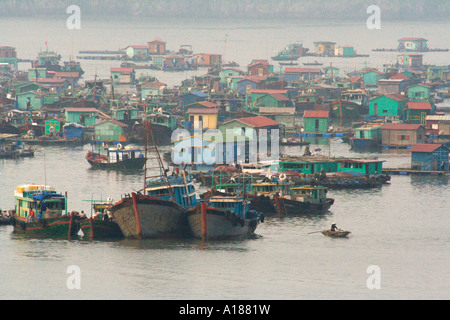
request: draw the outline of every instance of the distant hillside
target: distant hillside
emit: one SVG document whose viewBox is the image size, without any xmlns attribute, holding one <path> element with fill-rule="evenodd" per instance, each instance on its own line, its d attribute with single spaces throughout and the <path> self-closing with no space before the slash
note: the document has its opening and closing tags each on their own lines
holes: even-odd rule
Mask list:
<svg viewBox="0 0 450 320">
<path fill-rule="evenodd" d="M 450 18 L 450 0 L 445 0 L 101 0 L 0 0 L 0 16 L 24 16 L 63 15 L 69 5 L 79 5 L 83 14 L 91 16 L 125 16 L 123 15 L 146 17 L 221 18 L 252 18 L 263 19 L 280 18 L 303 19 L 351 19 L 364 20 L 367 16 L 366 10 L 369 5 L 377 4 L 382 9 L 382 18 L 391 20 L 402 19 L 422 19 L 426 20 L 445 19 Z"/>
</svg>

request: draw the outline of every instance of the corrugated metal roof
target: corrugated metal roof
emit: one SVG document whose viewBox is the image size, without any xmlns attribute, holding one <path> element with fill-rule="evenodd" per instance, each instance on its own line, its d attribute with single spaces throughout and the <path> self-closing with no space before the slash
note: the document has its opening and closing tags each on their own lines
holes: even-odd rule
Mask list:
<svg viewBox="0 0 450 320">
<path fill-rule="evenodd" d="M 216 108 L 191 108 L 187 110 L 188 115 L 189 114 L 217 114 L 219 110 Z"/>
<path fill-rule="evenodd" d="M 329 116 L 329 111 L 317 110 L 306 110 L 304 113 L 304 118 L 328 118 Z"/>
<path fill-rule="evenodd" d="M 437 149 L 443 146 L 442 144 L 417 144 L 411 149 L 409 150 L 412 152 L 421 152 L 428 153 L 433 152 Z"/>
<path fill-rule="evenodd" d="M 417 129 L 422 126 L 419 124 L 386 124 L 381 128 L 384 130 L 417 130 Z"/>
<path fill-rule="evenodd" d="M 428 115 L 426 118 L 426 120 L 435 121 L 450 121 L 450 115 Z"/>
<path fill-rule="evenodd" d="M 121 73 L 128 74 L 132 73 L 134 70 L 133 68 L 111 68 L 110 72 L 117 72 Z"/>
<path fill-rule="evenodd" d="M 318 68 L 286 68 L 285 71 L 286 74 L 290 74 L 307 73 L 322 73 L 322 70 Z"/>
<path fill-rule="evenodd" d="M 278 122 L 266 117 L 262 116 L 258 116 L 256 117 L 251 117 L 236 119 L 226 122 L 228 123 L 232 121 L 238 121 L 244 124 L 248 125 L 252 127 L 259 128 L 273 126 L 278 126 L 282 124 Z"/>
<path fill-rule="evenodd" d="M 414 110 L 431 110 L 431 104 L 428 102 L 408 102 L 408 108 Z"/>
</svg>

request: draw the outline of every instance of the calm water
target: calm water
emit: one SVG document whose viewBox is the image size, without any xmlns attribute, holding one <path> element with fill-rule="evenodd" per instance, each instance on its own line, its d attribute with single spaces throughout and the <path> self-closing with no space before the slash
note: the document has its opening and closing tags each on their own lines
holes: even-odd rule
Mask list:
<svg viewBox="0 0 450 320">
<path fill-rule="evenodd" d="M 393 176 L 391 184 L 373 190 L 329 191 L 336 202 L 329 212 L 312 218 L 297 217 L 267 218 L 256 230 L 257 236 L 250 240 L 205 242 L 190 240 L 159 240 L 102 242 L 98 241 L 31 240 L 12 234 L 12 227 L 0 227 L 0 299 L 8 299 L 284 299 L 450 299 L 449 210 L 450 189 L 448 177 L 421 177 Z M 82 30 L 70 32 L 64 28 L 65 21 L 32 20 L 1 20 L 2 44 L 16 47 L 21 58 L 34 58 L 46 41 L 66 58 L 82 49 L 116 49 L 131 44 L 140 44 L 159 36 L 169 42 L 170 49 L 178 49 L 180 44 L 192 44 L 195 51 L 225 52 L 226 58 L 246 65 L 254 58 L 268 58 L 287 43 L 300 40 L 309 48 L 315 40 L 331 40 L 355 46 L 361 54 L 378 47 L 394 47 L 398 38 L 405 36 L 420 36 L 430 39 L 430 47 L 450 47 L 449 35 L 438 30 L 448 30 L 449 23 L 399 24 L 384 24 L 382 31 L 369 31 L 361 24 L 333 24 L 278 22 L 153 21 L 149 22 L 99 21 L 83 21 Z M 33 159 L 0 160 L 0 207 L 12 208 L 14 204 L 13 191 L 19 183 L 46 183 L 69 194 L 69 210 L 89 212 L 89 198 L 111 197 L 118 201 L 121 194 L 140 189 L 142 185 L 142 172 L 122 173 L 92 170 L 84 157 L 91 147 L 41 147 Z M 313 140 L 313 148 L 321 148 L 323 153 L 338 156 L 365 156 L 349 151 L 349 146 L 338 140 L 319 140 Z M 385 167 L 408 167 L 410 162 L 408 153 L 391 151 L 371 155 L 386 160 Z M 307 234 L 330 227 L 332 222 L 337 222 L 339 227 L 353 231 L 350 239 L 330 239 L 318 234 Z M 385 53 L 355 60 L 357 69 L 367 64 L 380 66 L 395 59 L 395 53 Z M 108 70 L 115 62 L 82 62 L 88 78 L 96 73 L 108 78 Z M 67 268 L 73 264 L 81 269 L 81 290 L 69 290 L 66 285 Z M 380 266 L 381 274 L 381 290 L 369 290 L 366 285 L 368 277 L 367 268 L 372 265 Z M 440 64 L 449 63 L 449 53 L 425 55 L 425 62 Z M 192 74 L 160 74 L 160 80 L 173 85 Z M 333 64 L 352 71 L 355 59 L 334 59 Z M 303 152 L 302 148 L 281 149 L 283 153 L 296 154 Z M 225 33 L 229 37 L 225 49 Z"/>
</svg>

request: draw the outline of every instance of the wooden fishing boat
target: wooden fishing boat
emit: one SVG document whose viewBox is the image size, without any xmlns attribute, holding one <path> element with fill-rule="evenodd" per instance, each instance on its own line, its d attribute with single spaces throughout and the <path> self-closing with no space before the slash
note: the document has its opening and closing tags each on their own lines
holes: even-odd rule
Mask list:
<svg viewBox="0 0 450 320">
<path fill-rule="evenodd" d="M 332 231 L 328 229 L 329 230 L 326 230 L 322 231 L 322 234 L 326 236 L 333 237 L 341 238 L 346 237 L 352 232 L 348 231 L 341 231 L 343 230 Z"/>
<path fill-rule="evenodd" d="M 15 192 L 16 204 L 16 213 L 12 222 L 15 233 L 22 233 L 33 236 L 44 237 L 72 237 L 77 235 L 80 229 L 78 218 L 76 215 L 67 213 L 67 196 L 56 193 L 52 187 L 41 185 L 22 185 L 17 187 Z"/>
<path fill-rule="evenodd" d="M 25 145 L 21 140 L 12 141 L 8 141 L 0 138 L 0 159 L 13 159 L 30 157 L 34 157 L 35 151 L 36 149 L 33 147 Z"/>
<path fill-rule="evenodd" d="M 141 169 L 145 166 L 146 159 L 144 155 L 140 149 L 132 148 L 124 148 L 121 144 L 117 144 L 117 148 L 105 148 L 106 152 L 106 155 L 90 151 L 87 153 L 86 158 L 89 163 L 93 168 L 104 169 Z"/>
<path fill-rule="evenodd" d="M 318 186 L 311 186 L 307 185 L 303 186 L 290 188 L 290 193 L 286 195 L 275 196 L 272 201 L 276 209 L 278 214 L 311 214 L 323 212 L 329 209 L 334 203 L 334 199 L 328 198 L 326 197 L 327 189 L 326 187 Z"/>
<path fill-rule="evenodd" d="M 148 135 L 151 135 L 158 165 L 155 169 L 160 170 L 160 174 L 147 179 L 147 166 L 145 166 L 143 195 L 141 192 L 134 192 L 130 195 L 126 195 L 118 202 L 113 205 L 110 210 L 114 219 L 118 224 L 125 237 L 138 238 L 160 238 L 164 237 L 177 238 L 187 236 L 189 229 L 187 224 L 186 213 L 188 209 L 196 206 L 196 202 L 195 189 L 192 180 L 183 173 L 183 177 L 173 175 L 169 177 L 162 161 L 149 123 L 145 123 L 147 131 L 146 146 L 145 154 L 147 157 Z"/>
<path fill-rule="evenodd" d="M 12 219 L 10 215 L 8 214 L 6 210 L 2 211 L 4 212 L 0 212 L 0 226 L 5 225 L 11 225 L 12 223 Z"/>
<path fill-rule="evenodd" d="M 114 204 L 111 208 L 112 215 L 119 226 L 124 236 L 128 238 L 146 239 L 151 238 L 174 238 L 185 237 L 187 229 L 186 210 L 174 201 L 169 201 L 137 193 L 132 193 L 131 196 L 127 195 L 123 197 L 120 201 Z"/>
<path fill-rule="evenodd" d="M 259 223 L 264 221 L 264 216 L 259 212 L 249 209 L 249 202 L 241 197 L 235 196 L 214 196 L 199 204 L 196 209 L 189 211 L 187 217 L 189 226 L 192 234 L 195 238 L 210 239 L 226 239 L 245 238 L 253 235 Z"/>
<path fill-rule="evenodd" d="M 332 102 L 330 106 L 331 116 L 335 118 L 348 119 L 353 119 L 358 118 L 361 114 L 361 107 L 359 104 L 352 102 L 343 100 L 339 99 L 341 100 L 336 100 Z"/>
<path fill-rule="evenodd" d="M 113 205 L 112 200 L 108 200 L 104 202 L 101 200 L 88 200 L 92 202 L 91 211 L 91 217 L 80 220 L 80 227 L 85 237 L 89 237 L 91 240 L 98 239 L 105 239 L 122 238 L 123 234 L 120 228 L 117 223 L 112 217 L 110 210 Z"/>
<path fill-rule="evenodd" d="M 320 66 L 324 64 L 322 63 L 317 62 L 319 61 L 313 61 L 315 62 L 304 62 L 303 65 L 308 66 Z"/>
</svg>

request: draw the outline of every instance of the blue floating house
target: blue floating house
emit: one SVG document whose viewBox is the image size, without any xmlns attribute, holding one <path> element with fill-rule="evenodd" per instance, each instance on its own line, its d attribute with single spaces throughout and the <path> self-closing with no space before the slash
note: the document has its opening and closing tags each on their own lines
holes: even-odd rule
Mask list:
<svg viewBox="0 0 450 320">
<path fill-rule="evenodd" d="M 415 170 L 428 171 L 449 171 L 449 155 L 450 149 L 441 144 L 418 144 L 411 149 L 411 169 Z"/>
<path fill-rule="evenodd" d="M 187 93 L 181 96 L 181 107 L 182 107 L 198 102 L 207 101 L 209 97 L 209 95 L 205 93 L 197 91 L 193 92 Z"/>
</svg>

